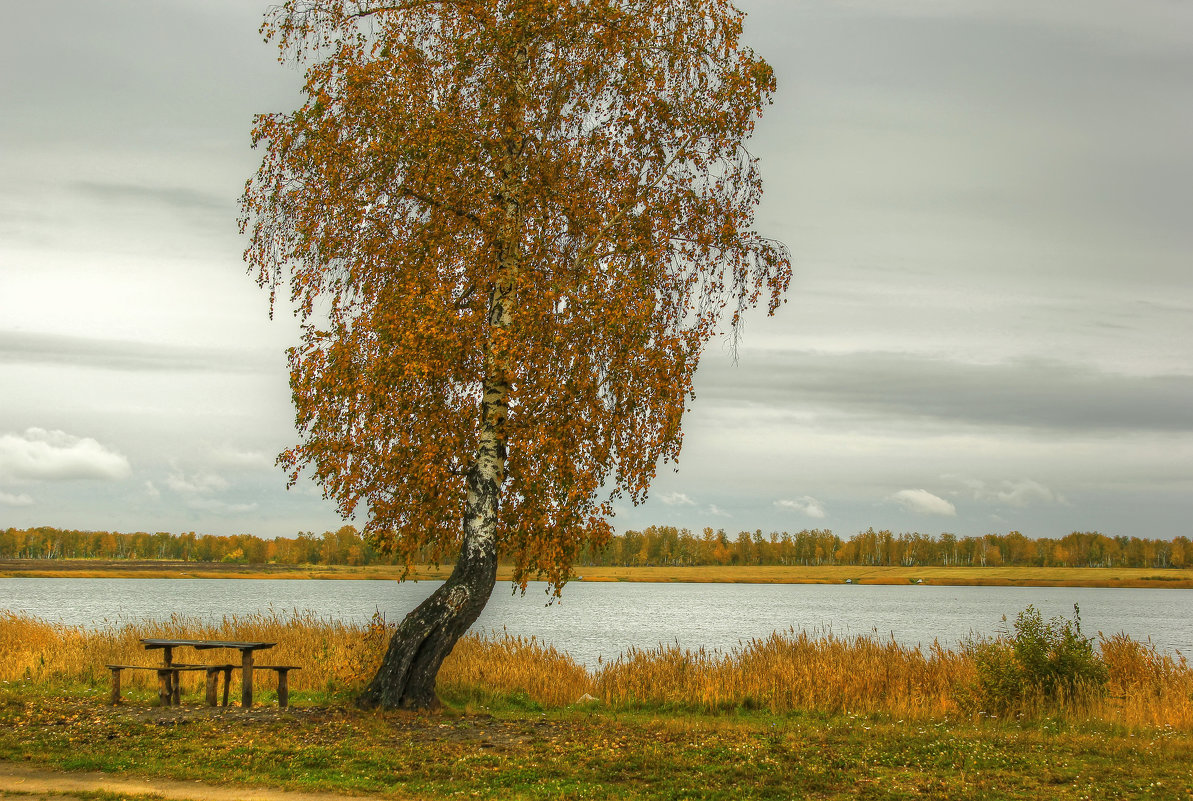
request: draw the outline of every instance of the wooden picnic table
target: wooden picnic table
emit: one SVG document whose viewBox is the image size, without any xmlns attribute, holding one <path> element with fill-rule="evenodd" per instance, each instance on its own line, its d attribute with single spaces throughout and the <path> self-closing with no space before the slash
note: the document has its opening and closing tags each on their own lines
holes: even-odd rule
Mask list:
<svg viewBox="0 0 1193 801">
<path fill-rule="evenodd" d="M 240 651 L 241 659 L 242 693 L 241 703 L 243 708 L 250 708 L 252 704 L 254 652 L 275 647 L 275 642 L 253 642 L 144 638 L 140 640 L 147 650 L 162 649 L 164 662 L 158 672 L 168 671 L 171 678 L 171 686 L 164 701 L 166 705 L 178 703 L 178 684 L 179 672 L 184 669 L 206 669 L 208 676 L 207 694 L 209 703 L 214 701 L 213 681 L 216 676 L 214 669 L 224 669 L 224 704 L 227 705 L 228 683 L 232 666 L 179 665 L 173 661 L 174 648 L 189 647 L 198 650 L 223 649 L 235 649 Z M 286 708 L 288 701 L 287 672 L 294 666 L 270 666 L 278 675 L 279 707 Z"/>
</svg>

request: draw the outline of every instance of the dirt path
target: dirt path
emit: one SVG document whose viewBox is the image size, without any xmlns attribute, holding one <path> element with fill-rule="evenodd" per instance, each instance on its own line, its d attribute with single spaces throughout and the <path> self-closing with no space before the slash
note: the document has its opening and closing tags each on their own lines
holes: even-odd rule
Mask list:
<svg viewBox="0 0 1193 801">
<path fill-rule="evenodd" d="M 77 793 L 102 791 L 123 796 L 147 796 L 170 801 L 381 801 L 375 797 L 342 795 L 331 793 L 299 792 L 265 788 L 243 788 L 164 779 L 158 780 L 113 776 L 97 772 L 61 772 L 19 763 L 0 762 L 0 801 L 78 801 Z"/>
</svg>

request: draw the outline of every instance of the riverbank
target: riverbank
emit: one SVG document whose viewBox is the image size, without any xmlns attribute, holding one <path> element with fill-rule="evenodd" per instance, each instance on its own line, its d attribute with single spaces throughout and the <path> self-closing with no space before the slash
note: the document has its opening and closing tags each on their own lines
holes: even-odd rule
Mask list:
<svg viewBox="0 0 1193 801">
<path fill-rule="evenodd" d="M 679 566 L 651 567 L 582 566 L 577 569 L 579 580 L 591 582 L 649 582 L 833 584 L 847 583 L 905 585 L 1085 587 L 1115 587 L 1193 589 L 1193 570 L 1137 568 L 865 566 L 821 565 L 815 566 Z M 158 560 L 0 560 L 0 577 L 76 578 L 216 578 L 362 580 L 397 580 L 403 572 L 399 567 L 384 565 L 354 566 L 208 563 Z M 450 571 L 450 566 L 418 566 L 410 578 L 417 580 L 443 580 Z M 503 566 L 498 573 L 498 581 L 510 581 L 512 570 Z"/>
<path fill-rule="evenodd" d="M 0 798 L 6 793 L 4 762 L 159 782 L 152 790 L 170 799 L 170 782 L 202 782 L 235 789 L 238 797 L 258 797 L 257 788 L 398 798 L 616 799 L 943 798 L 1174 798 L 1193 783 L 1193 676 L 1185 662 L 1122 636 L 1099 638 L 1090 658 L 1105 667 L 1105 683 L 1076 683 L 1057 693 L 1035 684 L 989 684 L 983 665 L 1012 665 L 1014 646 L 1004 639 L 956 651 L 909 648 L 871 636 L 847 638 L 782 631 L 728 653 L 657 646 L 590 668 L 534 638 L 465 635 L 442 665 L 437 688 L 446 706 L 436 713 L 370 712 L 357 709 L 351 700 L 375 672 L 391 631 L 379 618 L 366 626 L 272 614 L 207 622 L 136 622 L 93 631 L 0 612 Z M 139 671 L 122 682 L 123 705 L 110 706 L 110 664 L 147 664 L 142 637 L 276 642 L 269 659 L 303 667 L 292 676 L 289 709 L 278 710 L 275 684 L 264 678 L 251 709 L 205 706 L 202 674 L 182 674 L 180 707 L 159 707 L 153 671 Z"/>
</svg>

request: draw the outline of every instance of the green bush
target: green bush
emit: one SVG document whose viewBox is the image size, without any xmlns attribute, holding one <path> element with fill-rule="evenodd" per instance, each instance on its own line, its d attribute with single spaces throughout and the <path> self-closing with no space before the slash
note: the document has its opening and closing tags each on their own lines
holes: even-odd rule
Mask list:
<svg viewBox="0 0 1193 801">
<path fill-rule="evenodd" d="M 995 638 L 978 638 L 965 643 L 964 648 L 975 661 L 978 677 L 971 695 L 974 703 L 984 712 L 998 714 L 1025 707 L 1032 702 L 1054 703 L 1104 693 L 1108 679 L 1108 670 L 1100 656 L 1095 652 L 1093 639 L 1081 634 L 1079 607 L 1075 603 L 1073 621 L 1058 616 L 1045 623 L 1040 612 L 1032 604 L 1020 612 L 1015 620 L 1013 633 L 1005 631 Z"/>
</svg>

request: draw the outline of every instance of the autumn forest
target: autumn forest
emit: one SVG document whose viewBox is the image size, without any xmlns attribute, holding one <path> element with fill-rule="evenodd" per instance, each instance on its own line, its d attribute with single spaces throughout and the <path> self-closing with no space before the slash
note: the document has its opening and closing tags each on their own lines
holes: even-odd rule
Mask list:
<svg viewBox="0 0 1193 801">
<path fill-rule="evenodd" d="M 975 537 L 944 533 L 938 536 L 867 529 L 844 540 L 829 530 L 729 533 L 707 527 L 698 533 L 670 526 L 652 526 L 640 531 L 628 531 L 613 537 L 603 550 L 581 554 L 579 566 L 813 565 L 904 566 L 1006 566 L 1185 568 L 1193 561 L 1193 545 L 1186 536 L 1168 540 L 1106 535 L 1096 532 L 1074 532 L 1058 539 L 1028 537 L 1016 531 Z M 334 532 L 300 532 L 294 537 L 264 539 L 248 534 L 219 536 L 189 532 L 183 534 L 68 530 L 49 527 L 0 529 L 0 559 L 126 559 L 294 565 L 352 565 L 393 564 L 395 558 L 378 550 L 353 527 L 346 525 Z"/>
</svg>

